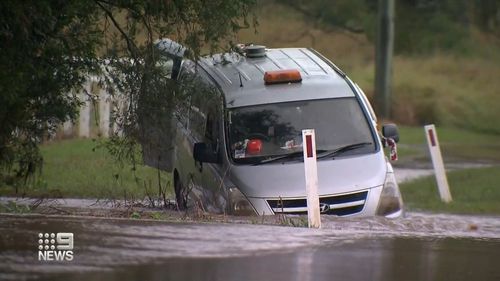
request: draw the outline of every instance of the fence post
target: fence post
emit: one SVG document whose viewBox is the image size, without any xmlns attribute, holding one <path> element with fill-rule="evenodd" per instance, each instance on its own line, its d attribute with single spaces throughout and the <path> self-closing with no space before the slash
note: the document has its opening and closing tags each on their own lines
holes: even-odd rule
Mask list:
<svg viewBox="0 0 500 281">
<path fill-rule="evenodd" d="M 445 169 L 437 135 L 435 127 L 433 124 L 424 126 L 425 129 L 427 141 L 434 169 L 436 179 L 441 199 L 443 202 L 448 203 L 452 201 L 451 193 L 450 192 Z"/>
<path fill-rule="evenodd" d="M 99 130 L 101 134 L 101 136 L 106 138 L 109 137 L 110 125 L 110 107 L 111 105 L 110 96 L 105 89 L 101 88 L 100 87 L 99 94 Z"/>
<path fill-rule="evenodd" d="M 302 131 L 303 143 L 304 167 L 305 167 L 305 176 L 307 199 L 308 220 L 308 224 L 309 228 L 321 228 L 321 224 L 319 204 L 318 187 L 317 162 L 316 155 L 315 133 L 314 129 L 307 129 Z"/>
<path fill-rule="evenodd" d="M 122 137 L 123 135 L 123 124 L 122 120 L 118 120 L 118 116 L 123 115 L 123 111 L 125 110 L 127 105 L 125 101 L 124 96 L 123 94 L 117 91 L 116 90 L 112 100 L 113 113 L 112 120 L 113 118 L 112 130 L 112 134 L 116 136 Z"/>
<path fill-rule="evenodd" d="M 63 123 L 63 135 L 64 137 L 68 137 L 72 136 L 73 132 L 73 125 L 72 121 L 67 121 Z"/>
<path fill-rule="evenodd" d="M 81 107 L 80 106 L 79 121 L 79 136 L 82 137 L 90 137 L 90 107 L 91 105 L 90 100 L 88 94 L 92 93 L 91 92 L 92 81 L 90 79 L 85 82 L 81 91 L 79 94 L 79 98 L 83 103 Z"/>
</svg>

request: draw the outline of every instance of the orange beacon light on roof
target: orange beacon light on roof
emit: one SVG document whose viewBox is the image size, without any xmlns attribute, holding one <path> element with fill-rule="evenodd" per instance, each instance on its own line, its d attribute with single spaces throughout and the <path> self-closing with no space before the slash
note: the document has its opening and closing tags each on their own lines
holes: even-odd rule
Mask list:
<svg viewBox="0 0 500 281">
<path fill-rule="evenodd" d="M 288 70 L 266 71 L 264 75 L 264 80 L 266 85 L 272 84 L 285 83 L 297 83 L 302 81 L 301 75 L 299 71 L 295 69 L 292 69 Z"/>
</svg>

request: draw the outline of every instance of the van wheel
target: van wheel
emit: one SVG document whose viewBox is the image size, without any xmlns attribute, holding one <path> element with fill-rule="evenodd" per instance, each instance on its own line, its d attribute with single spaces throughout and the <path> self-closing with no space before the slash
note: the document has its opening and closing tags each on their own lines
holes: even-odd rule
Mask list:
<svg viewBox="0 0 500 281">
<path fill-rule="evenodd" d="M 187 207 L 187 203 L 185 191 L 182 184 L 180 179 L 177 177 L 176 177 L 174 182 L 174 186 L 176 198 L 176 202 L 179 210 L 185 210 Z"/>
</svg>

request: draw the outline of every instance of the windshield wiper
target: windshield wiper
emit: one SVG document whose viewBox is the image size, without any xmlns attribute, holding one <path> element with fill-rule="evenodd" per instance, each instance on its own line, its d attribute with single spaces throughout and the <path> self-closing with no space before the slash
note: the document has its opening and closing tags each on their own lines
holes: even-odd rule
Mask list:
<svg viewBox="0 0 500 281">
<path fill-rule="evenodd" d="M 360 143 L 356 143 L 343 146 L 329 151 L 321 149 L 322 150 L 316 150 L 317 159 L 320 159 L 329 157 L 333 157 L 341 153 L 352 150 L 372 144 L 371 142 L 362 142 Z M 303 151 L 298 151 L 283 155 L 281 155 L 265 159 L 253 164 L 254 166 L 259 165 L 275 162 L 282 160 L 293 159 L 303 155 Z"/>
<path fill-rule="evenodd" d="M 317 159 L 321 159 L 329 157 L 333 157 L 344 152 L 352 150 L 372 144 L 372 142 L 359 142 L 361 143 L 356 143 L 343 146 L 330 151 L 328 151 L 324 153 L 317 156 Z"/>
<path fill-rule="evenodd" d="M 258 165 L 270 163 L 280 161 L 278 160 L 292 159 L 300 157 L 298 156 L 303 156 L 303 152 L 304 153 L 301 149 L 301 151 L 298 151 L 283 155 L 280 155 L 275 157 L 264 159 L 258 162 L 253 164 L 254 165 Z M 325 152 L 325 150 L 317 150 L 316 153 L 320 153 Z"/>
</svg>

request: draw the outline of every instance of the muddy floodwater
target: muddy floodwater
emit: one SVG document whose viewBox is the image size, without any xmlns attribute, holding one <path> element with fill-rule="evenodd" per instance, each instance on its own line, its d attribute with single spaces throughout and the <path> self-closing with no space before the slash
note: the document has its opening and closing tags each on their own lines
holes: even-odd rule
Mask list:
<svg viewBox="0 0 500 281">
<path fill-rule="evenodd" d="M 500 218 L 409 213 L 405 218 L 390 220 L 382 218 L 356 219 L 323 218 L 323 228 L 319 230 L 292 227 L 229 223 L 222 224 L 208 223 L 179 223 L 115 219 L 30 215 L 0 215 L 0 279 L 79 280 L 314 280 L 500 280 Z M 69 261 L 39 261 L 39 233 L 62 233 L 74 233 L 73 259 Z"/>
</svg>

